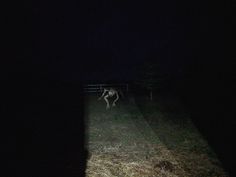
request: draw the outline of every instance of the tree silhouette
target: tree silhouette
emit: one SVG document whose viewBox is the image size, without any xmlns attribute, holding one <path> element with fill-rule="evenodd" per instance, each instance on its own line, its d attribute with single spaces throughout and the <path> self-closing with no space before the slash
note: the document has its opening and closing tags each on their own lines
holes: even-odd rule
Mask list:
<svg viewBox="0 0 236 177">
<path fill-rule="evenodd" d="M 149 97 L 152 102 L 153 99 L 153 93 L 157 90 L 163 87 L 164 87 L 165 82 L 167 79 L 168 78 L 166 73 L 162 69 L 160 64 L 150 60 L 146 60 L 139 68 L 139 70 L 136 81 L 135 82 L 136 85 L 149 91 Z"/>
</svg>

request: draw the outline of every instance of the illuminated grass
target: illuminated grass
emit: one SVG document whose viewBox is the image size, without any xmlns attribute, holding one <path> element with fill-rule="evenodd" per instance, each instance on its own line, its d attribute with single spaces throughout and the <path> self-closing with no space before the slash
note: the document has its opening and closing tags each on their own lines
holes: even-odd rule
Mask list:
<svg viewBox="0 0 236 177">
<path fill-rule="evenodd" d="M 175 110 L 169 110 L 159 109 L 154 105 L 150 105 L 148 102 L 138 107 L 134 102 L 131 104 L 122 102 L 116 107 L 110 110 L 106 111 L 104 102 L 98 102 L 95 97 L 89 97 L 87 104 L 87 134 L 88 140 L 87 147 L 89 151 L 89 158 L 87 164 L 86 177 L 151 177 L 210 177 L 224 177 L 226 176 L 220 166 L 220 162 L 216 158 L 207 144 L 194 127 L 184 112 L 175 112 Z M 182 119 L 177 119 L 178 115 Z"/>
</svg>

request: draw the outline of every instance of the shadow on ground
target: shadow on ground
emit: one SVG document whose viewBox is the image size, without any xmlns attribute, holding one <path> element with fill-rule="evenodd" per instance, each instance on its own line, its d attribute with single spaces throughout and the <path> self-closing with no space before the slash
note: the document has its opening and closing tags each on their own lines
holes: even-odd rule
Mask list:
<svg viewBox="0 0 236 177">
<path fill-rule="evenodd" d="M 4 83 L 4 90 L 1 99 L 1 115 L 4 138 L 1 143 L 3 148 L 3 153 L 4 157 L 1 158 L 5 165 L 2 172 L 7 176 L 16 177 L 14 176 L 35 177 L 53 176 L 60 177 L 79 176 L 84 177 L 86 162 L 86 150 L 84 147 L 84 113 L 82 89 L 80 85 L 72 83 L 49 81 L 21 82 L 17 80 Z"/>
</svg>

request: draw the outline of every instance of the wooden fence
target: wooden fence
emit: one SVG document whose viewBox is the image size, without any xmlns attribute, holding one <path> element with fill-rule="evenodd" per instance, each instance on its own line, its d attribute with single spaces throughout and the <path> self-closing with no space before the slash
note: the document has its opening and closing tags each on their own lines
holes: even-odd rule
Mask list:
<svg viewBox="0 0 236 177">
<path fill-rule="evenodd" d="M 87 93 L 98 93 L 103 91 L 103 88 L 113 88 L 121 90 L 125 92 L 128 92 L 129 90 L 129 84 L 125 84 L 125 83 L 123 84 L 90 84 L 84 85 L 84 92 Z"/>
</svg>

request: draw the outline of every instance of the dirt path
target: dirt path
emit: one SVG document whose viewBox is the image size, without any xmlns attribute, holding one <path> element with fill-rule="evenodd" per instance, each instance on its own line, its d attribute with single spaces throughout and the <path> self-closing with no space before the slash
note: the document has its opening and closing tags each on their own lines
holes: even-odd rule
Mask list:
<svg viewBox="0 0 236 177">
<path fill-rule="evenodd" d="M 115 176 L 126 177 L 150 177 L 165 176 L 169 177 L 180 176 L 182 177 L 189 176 L 178 164 L 175 158 L 160 140 L 142 116 L 134 102 L 122 103 L 118 104 L 118 106 L 109 110 L 105 110 L 105 103 L 102 101 L 97 101 L 95 97 L 88 97 L 86 116 L 88 120 L 87 125 L 87 137 L 88 141 L 87 144 L 90 155 L 87 165 L 87 172 L 86 170 L 87 177 L 107 176 L 111 177 Z"/>
</svg>

